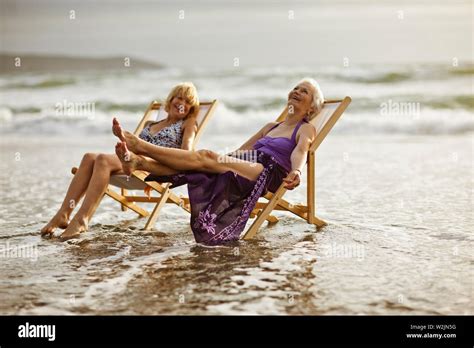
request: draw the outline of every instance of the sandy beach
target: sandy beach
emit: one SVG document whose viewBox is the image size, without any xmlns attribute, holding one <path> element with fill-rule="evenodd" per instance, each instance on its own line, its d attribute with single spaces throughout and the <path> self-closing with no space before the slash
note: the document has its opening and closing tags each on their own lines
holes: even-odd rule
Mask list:
<svg viewBox="0 0 474 348">
<path fill-rule="evenodd" d="M 0 312 L 6 314 L 473 314 L 470 279 L 472 214 L 471 178 L 472 166 L 472 136 L 349 136 L 333 135 L 322 145 L 318 155 L 317 187 L 318 215 L 330 223 L 321 231 L 288 214 L 279 213 L 280 222 L 258 234 L 255 240 L 222 247 L 206 247 L 195 244 L 189 225 L 189 217 L 176 208 L 166 206 L 153 232 L 141 231 L 145 221 L 131 212 L 121 212 L 117 203 L 106 197 L 91 223 L 91 230 L 79 239 L 65 243 L 39 238 L 39 230 L 59 205 L 71 176 L 68 169 L 77 164 L 84 152 L 110 150 L 114 142 L 113 136 L 87 137 L 87 143 L 66 137 L 2 137 L 2 193 L 7 186 L 9 194 L 2 197 L 1 243 L 3 251 Z M 304 184 L 287 197 L 295 202 L 303 202 L 305 189 Z M 205 141 L 212 149 L 213 139 Z"/>
</svg>

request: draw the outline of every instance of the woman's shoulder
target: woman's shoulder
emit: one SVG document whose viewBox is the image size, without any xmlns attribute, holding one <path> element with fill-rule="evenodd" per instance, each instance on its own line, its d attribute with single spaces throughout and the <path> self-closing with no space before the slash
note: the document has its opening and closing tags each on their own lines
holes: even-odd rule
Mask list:
<svg viewBox="0 0 474 348">
<path fill-rule="evenodd" d="M 146 121 L 143 127 L 143 129 L 144 129 L 153 124 L 155 122 L 153 121 L 150 120 Z"/>
<path fill-rule="evenodd" d="M 282 122 L 271 121 L 273 122 L 268 122 L 263 128 L 264 131 L 266 132 L 270 130 L 272 128 L 281 123 Z"/>
<path fill-rule="evenodd" d="M 306 121 L 307 122 L 303 122 L 301 126 L 301 129 L 305 129 L 309 131 L 314 131 L 312 130 L 316 131 L 316 130 L 315 126 L 311 123 Z"/>
<path fill-rule="evenodd" d="M 266 127 L 271 127 L 279 124 L 280 123 L 282 122 L 273 121 L 272 122 L 268 122 L 265 126 Z"/>
<path fill-rule="evenodd" d="M 261 137 L 266 136 L 266 135 L 270 130 L 278 124 L 280 123 L 278 122 L 270 122 L 266 124 L 261 128 L 260 133 Z"/>
<path fill-rule="evenodd" d="M 145 122 L 144 127 L 145 128 L 153 125 L 158 124 L 164 121 L 164 119 L 160 120 L 149 120 Z"/>
<path fill-rule="evenodd" d="M 187 128 L 188 127 L 196 127 L 196 129 L 198 125 L 197 120 L 195 117 L 190 117 L 185 120 L 181 120 L 183 129 Z"/>
<path fill-rule="evenodd" d="M 182 124 L 197 124 L 197 118 L 195 117 L 189 117 L 183 120 L 180 121 L 184 123 Z"/>
<path fill-rule="evenodd" d="M 303 134 L 303 133 L 308 135 L 311 139 L 312 138 L 315 136 L 316 136 L 316 129 L 314 125 L 309 122 L 303 122 L 301 125 L 300 130 L 299 128 L 298 133 Z"/>
</svg>

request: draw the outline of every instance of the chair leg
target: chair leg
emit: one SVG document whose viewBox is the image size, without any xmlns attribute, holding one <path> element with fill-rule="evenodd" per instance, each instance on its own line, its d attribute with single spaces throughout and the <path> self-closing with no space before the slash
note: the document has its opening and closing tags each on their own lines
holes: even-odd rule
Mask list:
<svg viewBox="0 0 474 348">
<path fill-rule="evenodd" d="M 327 223 L 321 219 L 315 216 L 316 206 L 316 193 L 315 170 L 315 155 L 313 151 L 308 155 L 307 174 L 307 219 L 306 219 L 308 223 L 313 224 L 317 226 L 317 228 L 321 228 L 327 225 Z"/>
<path fill-rule="evenodd" d="M 275 193 L 272 198 L 259 215 L 249 229 L 244 235 L 241 239 L 247 240 L 252 239 L 255 235 L 263 223 L 265 221 L 286 191 L 283 183 Z"/>
<path fill-rule="evenodd" d="M 168 197 L 168 203 L 173 203 L 177 205 L 189 213 L 191 212 L 189 204 L 189 200 L 184 199 L 179 197 L 170 190 Z M 165 192 L 167 185 L 156 182 L 147 181 L 146 184 L 157 192 L 161 194 Z M 148 174 L 148 173 L 141 171 L 136 171 L 131 174 L 139 179 L 143 181 Z"/>
<path fill-rule="evenodd" d="M 315 216 L 309 216 L 308 223 L 313 224 L 317 226 L 317 228 L 321 228 L 327 225 L 327 222 Z"/>
<path fill-rule="evenodd" d="M 107 195 L 121 204 L 132 210 L 138 214 L 142 217 L 145 217 L 149 215 L 149 214 L 146 210 L 131 202 L 127 201 L 127 199 L 116 192 L 109 188 L 108 187 L 105 193 Z"/>
<path fill-rule="evenodd" d="M 122 196 L 126 196 L 128 193 L 128 191 L 126 189 L 122 188 L 121 189 L 121 194 Z M 126 205 L 122 204 L 121 205 L 121 210 L 123 211 L 127 211 L 127 209 L 128 209 Z"/>
<path fill-rule="evenodd" d="M 279 220 L 276 216 L 272 215 L 270 215 L 265 219 L 270 223 L 277 223 Z M 250 217 L 251 218 L 255 218 L 261 211 L 261 209 L 255 209 L 251 212 Z"/>
<path fill-rule="evenodd" d="M 266 219 L 269 223 L 273 224 L 278 222 L 279 220 L 276 216 L 272 215 L 269 215 Z"/>
<path fill-rule="evenodd" d="M 155 224 L 158 217 L 159 213 L 166 203 L 171 193 L 170 187 L 170 183 L 165 186 L 165 190 L 162 193 L 159 202 L 157 203 L 144 227 L 145 230 L 149 230 L 153 228 Z"/>
</svg>

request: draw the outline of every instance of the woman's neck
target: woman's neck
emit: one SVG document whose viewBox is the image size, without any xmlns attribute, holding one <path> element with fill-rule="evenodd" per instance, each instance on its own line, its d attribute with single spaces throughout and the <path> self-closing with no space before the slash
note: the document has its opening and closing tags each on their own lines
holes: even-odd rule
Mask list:
<svg viewBox="0 0 474 348">
<path fill-rule="evenodd" d="M 294 114 L 288 114 L 284 122 L 288 125 L 290 126 L 295 125 L 302 120 L 305 116 L 305 114 L 298 114 L 292 113 Z"/>
<path fill-rule="evenodd" d="M 172 124 L 176 123 L 181 120 L 181 118 L 176 116 L 170 115 L 168 115 L 167 119 L 166 119 L 168 123 Z"/>
</svg>

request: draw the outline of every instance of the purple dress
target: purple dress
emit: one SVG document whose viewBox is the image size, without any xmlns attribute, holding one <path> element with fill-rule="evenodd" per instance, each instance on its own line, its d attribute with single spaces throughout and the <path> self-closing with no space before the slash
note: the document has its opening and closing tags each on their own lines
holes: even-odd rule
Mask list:
<svg viewBox="0 0 474 348">
<path fill-rule="evenodd" d="M 260 197 L 265 195 L 267 191 L 274 192 L 278 189 L 283 180 L 291 169 L 291 154 L 296 146 L 296 135 L 302 123 L 307 121 L 303 120 L 297 124 L 290 139 L 285 137 L 278 137 L 274 138 L 266 136 L 258 140 L 254 146 L 254 160 L 265 167 L 255 182 L 230 171 L 220 174 L 213 174 L 191 171 L 174 175 L 164 176 L 149 175 L 146 179 L 148 181 L 171 182 L 173 188 L 187 183 L 191 210 L 191 227 L 197 242 L 211 245 L 215 245 L 237 240 L 244 229 L 251 213 Z M 247 160 L 249 153 L 239 151 L 234 157 Z M 280 125 L 280 123 L 269 129 L 271 130 Z"/>
</svg>

